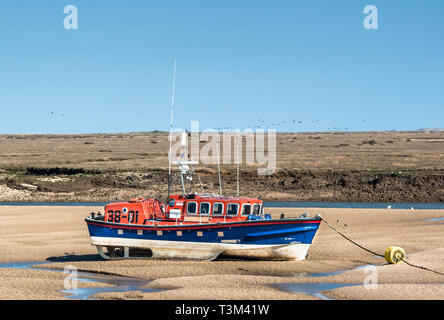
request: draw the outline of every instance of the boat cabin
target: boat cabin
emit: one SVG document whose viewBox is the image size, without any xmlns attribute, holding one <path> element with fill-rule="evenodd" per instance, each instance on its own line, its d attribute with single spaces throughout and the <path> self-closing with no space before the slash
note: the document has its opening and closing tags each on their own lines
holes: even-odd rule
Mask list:
<svg viewBox="0 0 444 320">
<path fill-rule="evenodd" d="M 175 195 L 170 197 L 167 213 L 170 219 L 179 219 L 185 221 L 190 221 L 197 217 L 197 218 L 207 220 L 212 220 L 212 222 L 217 222 L 217 220 L 224 220 L 228 219 L 241 220 L 246 220 L 252 216 L 260 216 L 263 212 L 263 203 L 261 200 L 253 198 L 227 197 L 209 194 L 190 194 L 188 195 Z"/>
<path fill-rule="evenodd" d="M 259 199 L 251 198 L 231 197 L 209 194 L 190 194 L 186 195 L 170 195 L 170 201 L 166 204 L 156 199 L 150 199 L 138 198 L 125 202 L 108 204 L 105 208 L 104 220 L 110 222 L 129 224 L 151 224 L 160 222 L 165 223 L 213 223 L 231 221 L 239 221 L 260 219 L 263 214 L 263 202 Z"/>
</svg>

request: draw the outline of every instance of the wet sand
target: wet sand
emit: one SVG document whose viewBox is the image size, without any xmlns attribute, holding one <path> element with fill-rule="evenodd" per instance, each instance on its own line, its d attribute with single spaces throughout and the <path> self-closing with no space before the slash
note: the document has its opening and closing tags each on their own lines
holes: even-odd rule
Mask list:
<svg viewBox="0 0 444 320">
<path fill-rule="evenodd" d="M 305 261 L 254 261 L 230 260 L 202 261 L 136 260 L 104 261 L 98 255 L 95 247 L 91 246 L 84 218 L 92 211 L 104 210 L 98 207 L 16 207 L 0 206 L 0 263 L 17 262 L 50 262 L 41 267 L 63 270 L 66 265 L 76 266 L 79 271 L 90 271 L 115 274 L 151 280 L 144 288 L 169 289 L 156 292 L 131 291 L 98 293 L 93 298 L 112 299 L 320 299 L 312 294 L 292 292 L 284 287 L 289 283 L 328 283 L 355 284 L 321 292 L 327 298 L 342 299 L 444 299 L 444 276 L 402 264 L 390 266 L 381 258 L 368 253 L 348 242 L 322 223 Z M 386 247 L 393 245 L 404 247 L 409 262 L 436 270 L 444 273 L 444 220 L 429 221 L 425 220 L 444 217 L 444 210 L 347 209 L 287 208 L 272 208 L 265 210 L 277 218 L 283 211 L 287 217 L 296 217 L 306 211 L 312 215 L 320 214 L 336 228 L 360 244 L 382 255 Z M 67 296 L 62 292 L 66 275 L 62 272 L 8 268 L 1 267 L 0 272 L 0 299 L 63 299 Z M 79 283 L 79 286 L 100 286 L 96 282 Z M 330 273 L 335 271 L 339 273 L 324 276 L 316 273 Z M 374 286 L 364 286 L 365 280 Z M 364 268 L 368 265 L 374 265 L 373 269 Z M 377 276 L 368 281 L 370 275 Z"/>
</svg>

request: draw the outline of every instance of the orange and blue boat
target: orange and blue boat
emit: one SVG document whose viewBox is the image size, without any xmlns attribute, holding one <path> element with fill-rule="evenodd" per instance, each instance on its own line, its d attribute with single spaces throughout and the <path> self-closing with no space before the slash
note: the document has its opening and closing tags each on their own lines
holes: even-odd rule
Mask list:
<svg viewBox="0 0 444 320">
<path fill-rule="evenodd" d="M 106 259 L 133 258 L 172 258 L 212 260 L 222 255 L 230 257 L 263 259 L 302 260 L 306 258 L 309 249 L 321 221 L 320 217 L 311 218 L 303 216 L 296 218 L 272 219 L 269 214 L 264 214 L 263 201 L 252 198 L 230 197 L 208 194 L 172 195 L 167 205 L 156 199 L 133 199 L 128 202 L 106 204 L 104 215 L 93 215 L 86 219 L 92 244 L 96 246 L 100 255 Z"/>
</svg>

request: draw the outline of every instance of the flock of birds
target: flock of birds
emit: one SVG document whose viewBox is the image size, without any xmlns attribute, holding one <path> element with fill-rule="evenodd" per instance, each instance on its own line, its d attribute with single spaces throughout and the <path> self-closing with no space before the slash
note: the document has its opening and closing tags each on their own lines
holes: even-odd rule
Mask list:
<svg viewBox="0 0 444 320">
<path fill-rule="evenodd" d="M 51 112 L 51 116 L 54 116 L 52 117 L 57 116 L 58 116 L 58 115 L 62 117 L 64 117 L 64 114 L 63 113 L 59 114 L 58 114 L 55 112 Z"/>
<path fill-rule="evenodd" d="M 268 124 L 264 121 L 266 120 L 258 119 L 255 125 L 254 126 L 250 126 L 249 128 L 253 128 L 260 129 L 258 128 L 267 129 L 277 129 L 280 127 L 291 125 L 292 126 L 296 126 L 301 125 L 305 122 L 295 119 L 292 119 L 288 121 L 283 120 L 269 124 Z M 336 127 L 332 126 L 334 127 L 328 127 L 328 130 L 339 131 L 344 130 L 348 130 L 348 128 L 340 128 Z M 214 128 L 218 131 L 228 130 L 232 128 L 229 127 L 225 127 L 221 128 Z M 311 120 L 311 123 L 314 124 L 321 122 L 320 119 L 316 118 L 316 119 Z M 361 123 L 365 122 L 365 120 L 361 120 Z M 310 122 L 309 120 L 308 123 L 310 123 Z"/>
<path fill-rule="evenodd" d="M 287 124 L 287 122 L 284 120 L 272 123 L 270 125 L 266 125 L 265 121 L 261 119 L 257 119 L 256 123 L 253 127 L 257 129 L 261 128 L 266 129 L 276 129 Z M 300 125 L 304 122 L 296 119 L 288 120 L 288 124 L 293 125 Z M 348 130 L 348 128 L 344 128 L 342 129 L 335 127 L 328 127 L 328 130 L 340 131 L 341 130 Z M 52 110 L 51 115 L 53 117 L 59 116 L 63 118 L 65 116 L 63 113 L 59 114 L 53 111 Z M 225 127 L 221 128 L 214 128 L 218 131 L 228 130 L 232 128 L 229 127 Z M 311 123 L 318 123 L 321 121 L 317 118 L 313 120 L 311 120 Z M 361 122 L 365 122 L 365 120 L 361 120 Z"/>
</svg>

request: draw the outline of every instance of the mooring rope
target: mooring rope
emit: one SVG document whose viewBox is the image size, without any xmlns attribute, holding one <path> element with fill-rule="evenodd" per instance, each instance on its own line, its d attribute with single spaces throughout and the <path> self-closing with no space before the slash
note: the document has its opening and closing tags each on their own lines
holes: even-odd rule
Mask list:
<svg viewBox="0 0 444 320">
<path fill-rule="evenodd" d="M 413 267 L 425 270 L 436 273 L 437 274 L 444 276 L 444 273 L 439 272 L 435 270 L 427 268 L 423 266 L 413 265 L 415 264 L 410 263 L 404 259 L 401 259 L 403 262 L 412 267 Z"/>
<path fill-rule="evenodd" d="M 344 238 L 353 244 L 366 251 L 377 256 L 385 258 L 385 255 L 382 255 L 360 245 L 346 236 L 342 233 L 337 230 L 331 225 L 323 218 L 321 218 L 322 221 L 326 223 L 329 227 Z M 444 273 L 442 273 L 438 271 L 421 266 L 415 265 L 409 262 L 404 259 L 401 259 L 403 262 L 410 266 L 428 271 L 433 272 L 437 274 L 442 275 L 444 276 Z"/>
<path fill-rule="evenodd" d="M 386 256 L 377 253 L 360 245 L 343 234 L 337 230 L 332 226 L 323 218 L 320 219 L 324 222 L 332 229 L 337 233 L 343 237 L 347 240 L 364 250 L 375 255 L 379 256 L 384 258 Z"/>
</svg>

